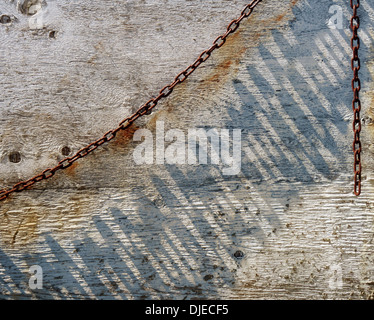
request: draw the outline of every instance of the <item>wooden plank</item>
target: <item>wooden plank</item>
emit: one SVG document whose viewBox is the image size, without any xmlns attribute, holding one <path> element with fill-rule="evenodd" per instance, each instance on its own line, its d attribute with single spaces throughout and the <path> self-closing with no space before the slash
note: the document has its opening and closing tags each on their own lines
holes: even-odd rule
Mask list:
<svg viewBox="0 0 374 320">
<path fill-rule="evenodd" d="M 157 111 L 109 144 L 50 180 L 0 203 L 0 297 L 23 299 L 111 298 L 120 299 L 168 298 L 287 299 L 372 299 L 374 282 L 373 255 L 373 178 L 372 73 L 374 6 L 368 1 L 362 1 L 361 19 L 363 103 L 363 193 L 359 199 L 352 195 L 352 153 L 350 43 L 348 20 L 351 10 L 347 1 L 333 1 L 344 13 L 342 29 L 330 29 L 327 22 L 334 13 L 329 13 L 332 1 L 262 1 L 255 12 L 212 58 L 158 107 Z M 67 146 L 73 152 L 99 137 L 155 94 L 209 46 L 246 4 L 243 0 L 221 1 L 86 1 L 46 0 L 44 5 L 31 7 L 39 12 L 29 16 L 19 10 L 24 1 L 5 1 L 0 4 L 0 14 L 7 14 L 12 22 L 0 24 L 0 81 L 2 92 L 0 100 L 0 187 L 8 187 L 53 165 L 63 158 L 62 149 Z M 139 142 L 132 141 L 136 129 L 145 128 L 154 133 L 162 120 L 168 129 L 178 129 L 187 135 L 189 129 L 242 129 L 241 173 L 233 176 L 222 175 L 224 165 L 136 165 L 132 155 Z M 43 289 L 31 290 L 29 267 L 39 265 L 43 270 Z M 8 161 L 11 152 L 19 152 L 21 162 Z"/>
</svg>

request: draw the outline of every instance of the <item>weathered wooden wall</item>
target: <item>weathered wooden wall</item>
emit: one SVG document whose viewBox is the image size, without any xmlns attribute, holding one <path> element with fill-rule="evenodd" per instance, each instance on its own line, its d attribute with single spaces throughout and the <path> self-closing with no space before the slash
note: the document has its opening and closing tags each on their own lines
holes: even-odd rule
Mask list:
<svg viewBox="0 0 374 320">
<path fill-rule="evenodd" d="M 351 94 L 349 1 L 264 0 L 234 36 L 198 71 L 157 108 L 157 112 L 138 122 L 132 130 L 50 180 L 0 203 L 0 297 L 15 299 L 31 298 L 44 299 L 98 298 L 137 299 L 151 298 L 306 299 L 368 299 L 374 297 L 373 215 L 374 199 L 372 103 L 374 4 L 368 0 L 361 0 L 361 45 L 363 94 L 363 192 L 360 198 L 353 197 L 352 170 Z M 247 0 L 149 0 L 139 1 L 45 0 L 33 16 L 20 9 L 25 1 L 1 0 L 0 14 L 10 16 L 0 24 L 0 187 L 8 187 L 54 165 L 62 158 L 61 149 L 67 145 L 73 152 L 99 137 L 146 101 L 207 48 L 246 4 Z M 155 129 L 156 120 L 164 120 L 166 128 L 177 128 L 186 132 L 190 128 L 238 128 L 242 130 L 242 170 L 238 176 L 223 176 L 218 165 L 136 165 L 131 154 L 138 143 L 131 140 L 135 128 Z M 30 290 L 29 285 L 29 267 L 40 264 L 44 273 L 43 289 Z M 334 4 L 343 8 L 343 29 L 328 28 L 329 8 Z M 15 163 L 8 160 L 11 152 L 19 152 L 22 161 Z"/>
</svg>

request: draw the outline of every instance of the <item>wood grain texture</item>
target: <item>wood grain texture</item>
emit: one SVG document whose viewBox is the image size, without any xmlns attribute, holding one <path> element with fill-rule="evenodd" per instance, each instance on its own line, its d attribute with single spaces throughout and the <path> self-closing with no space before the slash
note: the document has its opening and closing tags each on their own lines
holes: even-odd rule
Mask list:
<svg viewBox="0 0 374 320">
<path fill-rule="evenodd" d="M 374 299 L 373 211 L 374 205 L 373 66 L 374 8 L 372 2 L 362 0 L 361 29 L 363 124 L 363 194 L 358 198 L 353 196 L 352 152 L 350 44 L 349 16 L 351 11 L 348 1 L 264 0 L 236 34 L 148 117 L 137 122 L 130 130 L 65 171 L 29 190 L 0 203 L 0 298 L 7 299 L 184 299 Z M 177 74 L 197 58 L 240 12 L 247 1 L 152 0 L 132 1 L 47 0 L 35 5 L 36 15 L 27 15 L 19 10 L 24 1 L 1 1 L 0 15 L 8 15 L 12 21 L 0 25 L 0 187 L 8 187 L 53 165 L 63 158 L 62 148 L 67 146 L 74 152 L 99 137 L 153 96 Z M 156 121 L 164 121 L 166 130 L 174 128 L 187 132 L 191 128 L 242 129 L 242 172 L 235 176 L 223 176 L 222 165 L 135 165 L 133 150 L 139 143 L 131 138 L 137 128 L 146 128 L 155 133 Z M 332 15 L 328 10 L 333 3 L 343 9 L 343 29 L 329 29 L 327 22 Z M 43 268 L 43 289 L 31 290 L 29 267 L 38 264 Z M 20 152 L 20 163 L 9 162 L 9 153 Z"/>
</svg>

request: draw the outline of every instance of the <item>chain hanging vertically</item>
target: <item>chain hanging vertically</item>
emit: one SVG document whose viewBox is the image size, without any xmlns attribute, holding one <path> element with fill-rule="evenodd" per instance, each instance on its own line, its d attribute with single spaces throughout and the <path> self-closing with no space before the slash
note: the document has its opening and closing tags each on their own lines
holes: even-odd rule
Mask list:
<svg viewBox="0 0 374 320">
<path fill-rule="evenodd" d="M 351 27 L 353 35 L 351 39 L 351 47 L 353 52 L 353 56 L 351 60 L 351 66 L 353 71 L 352 88 L 354 97 L 352 102 L 352 106 L 354 115 L 353 124 L 354 140 L 353 144 L 354 160 L 354 192 L 356 196 L 359 196 L 361 192 L 361 144 L 360 138 L 361 126 L 360 112 L 361 110 L 361 102 L 359 97 L 359 93 L 361 89 L 361 83 L 359 77 L 360 64 L 360 60 L 358 56 L 358 52 L 360 47 L 360 39 L 358 35 L 358 30 L 360 26 L 360 20 L 357 11 L 360 6 L 360 0 L 350 0 L 350 5 L 353 10 L 353 14 L 351 20 Z"/>
<path fill-rule="evenodd" d="M 173 82 L 161 89 L 157 97 L 151 99 L 143 105 L 132 115 L 120 122 L 118 127 L 105 133 L 102 137 L 76 152 L 72 157 L 68 157 L 60 161 L 55 167 L 46 169 L 41 173 L 27 180 L 18 183 L 8 190 L 0 190 L 0 201 L 4 200 L 11 194 L 15 192 L 20 192 L 43 180 L 51 178 L 57 171 L 68 168 L 77 160 L 86 156 L 99 147 L 115 138 L 116 134 L 121 130 L 125 130 L 138 118 L 151 113 L 153 108 L 157 105 L 160 100 L 170 95 L 176 86 L 183 82 L 203 63 L 211 56 L 212 52 L 224 45 L 228 36 L 237 30 L 242 20 L 250 16 L 255 8 L 262 0 L 252 0 L 242 11 L 239 17 L 230 22 L 225 32 L 214 40 L 213 45 L 208 49 L 202 52 L 198 58 L 189 66 L 175 77 Z"/>
</svg>

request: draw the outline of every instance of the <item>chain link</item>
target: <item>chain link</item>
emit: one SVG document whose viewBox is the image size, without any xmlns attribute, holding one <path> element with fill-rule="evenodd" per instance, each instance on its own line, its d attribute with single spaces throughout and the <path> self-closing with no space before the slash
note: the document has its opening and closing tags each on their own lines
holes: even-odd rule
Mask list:
<svg viewBox="0 0 374 320">
<path fill-rule="evenodd" d="M 360 39 L 358 35 L 358 30 L 360 26 L 360 20 L 357 12 L 360 5 L 360 0 L 350 0 L 350 5 L 353 10 L 353 14 L 351 20 L 351 27 L 352 31 L 351 46 L 353 54 L 351 61 L 351 66 L 353 73 L 353 78 L 351 83 L 352 87 L 353 95 L 352 107 L 354 116 L 353 122 L 354 142 L 353 140 L 354 163 L 354 192 L 356 196 L 359 196 L 361 192 L 361 168 L 362 170 L 361 161 L 361 143 L 360 139 L 361 125 L 360 113 L 361 109 L 361 103 L 359 95 L 361 88 L 361 82 L 359 78 L 359 71 L 361 67 L 360 60 L 358 54 L 360 46 Z"/>
<path fill-rule="evenodd" d="M 43 180 L 46 180 L 54 176 L 57 171 L 65 169 L 69 167 L 78 160 L 88 155 L 102 145 L 114 139 L 117 133 L 130 127 L 134 121 L 143 116 L 151 114 L 153 110 L 161 99 L 168 97 L 173 91 L 176 86 L 182 83 L 203 63 L 211 56 L 212 52 L 224 45 L 228 36 L 236 31 L 239 27 L 243 19 L 249 17 L 252 13 L 254 9 L 262 0 L 254 0 L 243 9 L 239 18 L 233 20 L 228 26 L 226 32 L 215 39 L 212 46 L 207 50 L 203 51 L 197 59 L 189 66 L 175 77 L 173 82 L 161 89 L 157 97 L 151 99 L 143 105 L 133 114 L 119 123 L 118 127 L 105 133 L 101 138 L 93 142 L 81 149 L 74 155 L 61 160 L 56 166 L 45 170 L 40 174 L 28 180 L 19 182 L 10 189 L 0 191 L 0 201 L 4 200 L 13 193 L 22 191 Z"/>
</svg>

